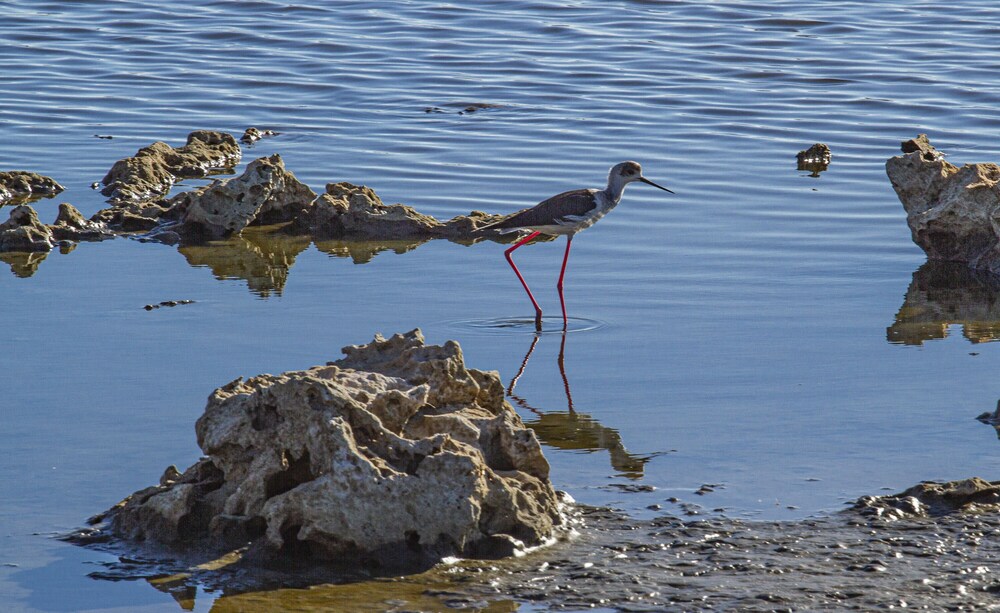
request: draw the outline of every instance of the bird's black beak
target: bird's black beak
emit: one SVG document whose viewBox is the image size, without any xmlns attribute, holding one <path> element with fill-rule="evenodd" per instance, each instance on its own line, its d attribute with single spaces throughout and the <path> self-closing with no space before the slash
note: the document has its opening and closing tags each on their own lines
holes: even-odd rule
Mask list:
<svg viewBox="0 0 1000 613">
<path fill-rule="evenodd" d="M 640 181 L 658 188 L 662 190 L 673 194 L 674 192 L 671 190 L 659 185 L 654 182 L 643 177 L 639 177 L 638 181 Z"/>
</svg>

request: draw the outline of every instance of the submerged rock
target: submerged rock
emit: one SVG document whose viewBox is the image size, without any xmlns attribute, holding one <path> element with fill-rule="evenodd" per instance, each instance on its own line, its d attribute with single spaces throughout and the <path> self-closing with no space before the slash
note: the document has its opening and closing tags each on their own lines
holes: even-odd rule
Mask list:
<svg viewBox="0 0 1000 613">
<path fill-rule="evenodd" d="M 104 178 L 102 193 L 114 202 L 125 202 L 147 200 L 164 195 L 179 177 L 202 177 L 214 170 L 233 168 L 239 161 L 242 155 L 239 145 L 229 133 L 200 130 L 189 133 L 185 146 L 176 148 L 159 141 L 141 149 L 133 157 L 125 158 L 116 162 Z"/>
<path fill-rule="evenodd" d="M 316 195 L 309 187 L 297 180 L 293 173 L 286 169 L 279 154 L 252 161 L 241 176 L 218 182 L 208 186 L 180 194 L 169 201 L 170 209 L 168 216 L 178 220 L 180 224 L 170 229 L 187 239 L 203 240 L 227 237 L 252 224 L 261 225 L 292 221 L 302 209 L 310 210 Z"/>
<path fill-rule="evenodd" d="M 51 178 L 35 173 L 23 171 L 6 171 L 0 173 L 0 206 L 13 202 L 23 202 L 45 197 L 51 197 L 63 191 L 63 187 Z"/>
<path fill-rule="evenodd" d="M 345 182 L 327 184 L 325 193 L 319 197 L 311 208 L 299 215 L 293 229 L 302 232 L 310 232 L 314 237 L 332 239 L 345 237 L 384 240 L 430 238 L 473 239 L 481 227 L 502 219 L 503 215 L 492 215 L 474 210 L 467 216 L 461 215 L 444 222 L 402 204 L 385 205 L 372 189 Z M 491 236 L 499 236 L 496 230 L 490 230 L 483 233 Z"/>
<path fill-rule="evenodd" d="M 958 512 L 971 513 L 997 513 L 1000 509 L 1000 482 L 989 482 L 977 477 L 945 483 L 927 482 L 921 483 L 898 494 L 885 496 L 864 496 L 855 503 L 853 509 L 867 515 L 889 520 L 905 518 L 940 516 Z"/>
<path fill-rule="evenodd" d="M 130 541 L 159 543 L 179 549 L 225 550 L 251 544 L 249 557 L 270 560 L 287 556 L 349 564 L 365 562 L 392 567 L 425 566 L 446 556 L 489 557 L 511 554 L 518 546 L 540 544 L 551 536 L 561 517 L 538 441 L 505 401 L 498 374 L 465 368 L 458 343 L 427 347 L 419 330 L 387 339 L 377 336 L 371 344 L 344 348 L 346 358 L 307 370 L 239 379 L 215 391 L 196 427 L 199 445 L 207 456 L 179 476 L 175 470 L 161 479 L 161 484 L 136 492 L 98 519 L 108 522 L 97 538 L 111 534 Z"/>
<path fill-rule="evenodd" d="M 907 214 L 907 220 L 914 242 L 922 248 L 930 259 L 964 262 L 971 267 L 996 273 L 1000 272 L 1000 226 L 995 221 L 1000 205 L 1000 166 L 992 163 L 969 164 L 960 168 L 944 160 L 943 155 L 931 146 L 925 134 L 902 144 L 903 155 L 890 158 L 886 164 L 886 172 Z"/>
<path fill-rule="evenodd" d="M 21 205 L 12 209 L 8 220 L 0 225 L 0 252 L 48 252 L 53 248 L 55 240 L 49 227 L 41 223 L 34 209 L 27 205 Z"/>
</svg>

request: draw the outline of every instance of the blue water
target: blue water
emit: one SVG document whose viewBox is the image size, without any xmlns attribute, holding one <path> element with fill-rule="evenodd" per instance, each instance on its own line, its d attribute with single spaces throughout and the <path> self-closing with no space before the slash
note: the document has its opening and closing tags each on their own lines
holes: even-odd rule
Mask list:
<svg viewBox="0 0 1000 613">
<path fill-rule="evenodd" d="M 58 202 L 71 202 L 89 216 L 105 204 L 91 188 L 115 161 L 158 139 L 179 146 L 194 128 L 240 133 L 251 124 L 282 133 L 245 151 L 244 161 L 278 152 L 299 178 L 319 192 L 327 182 L 348 180 L 442 218 L 478 209 L 508 213 L 567 189 L 601 185 L 611 164 L 632 158 L 676 196 L 635 184 L 619 208 L 575 241 L 567 273 L 567 308 L 585 327 L 565 338 L 565 367 L 574 413 L 557 362 L 562 335 L 542 334 L 516 387 L 520 413 L 543 434 L 555 484 L 585 503 L 611 505 L 638 516 L 671 497 L 736 516 L 785 519 L 835 511 L 850 499 L 931 479 L 993 477 L 1000 447 L 993 430 L 972 418 L 996 406 L 999 345 L 967 341 L 958 326 L 971 313 L 989 311 L 993 290 L 951 299 L 930 296 L 934 333 L 900 341 L 887 333 L 923 260 L 882 167 L 903 140 L 924 132 L 957 163 L 1000 159 L 1000 11 L 983 3 L 596 1 L 286 3 L 282 2 L 15 2 L 0 2 L 0 170 L 24 169 L 50 175 L 68 188 L 55 199 L 34 203 L 44 221 L 53 220 Z M 340 347 L 420 326 L 430 342 L 460 341 L 469 365 L 514 377 L 533 342 L 530 328 L 481 325 L 531 317 L 531 307 L 495 243 L 398 245 L 357 265 L 343 244 L 249 241 L 211 254 L 120 239 L 47 255 L 31 276 L 0 273 L 0 599 L 15 610 L 174 609 L 173 599 L 146 586 L 88 580 L 101 556 L 49 539 L 156 480 L 169 463 L 184 468 L 199 457 L 192 426 L 211 390 L 239 376 L 303 368 L 339 357 Z M 548 316 L 560 313 L 555 287 L 562 241 L 519 249 L 517 260 Z M 834 161 L 818 178 L 796 169 L 794 155 L 816 141 L 830 145 Z M 145 311 L 144 304 L 190 298 L 195 304 Z M 655 486 L 652 492 L 623 493 L 626 483 Z M 722 486 L 704 497 L 692 493 L 706 482 Z M 459 114 L 477 102 L 500 106 Z"/>
</svg>

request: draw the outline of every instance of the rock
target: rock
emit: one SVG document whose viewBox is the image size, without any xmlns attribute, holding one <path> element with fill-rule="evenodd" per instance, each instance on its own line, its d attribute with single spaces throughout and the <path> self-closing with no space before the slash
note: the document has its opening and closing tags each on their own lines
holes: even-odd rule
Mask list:
<svg viewBox="0 0 1000 613">
<path fill-rule="evenodd" d="M 857 501 L 852 509 L 866 515 L 889 520 L 908 518 L 934 517 L 958 512 L 979 514 L 1000 512 L 1000 482 L 989 482 L 977 477 L 945 483 L 925 482 L 910 488 L 899 494 L 884 496 L 864 496 Z"/>
<path fill-rule="evenodd" d="M 240 141 L 245 144 L 250 145 L 263 138 L 273 136 L 279 135 L 280 133 L 270 130 L 261 130 L 255 127 L 251 127 L 246 129 L 243 135 L 241 136 Z"/>
<path fill-rule="evenodd" d="M 0 225 L 0 252 L 49 252 L 54 246 L 55 240 L 51 230 L 40 222 L 36 212 L 29 205 L 20 205 L 11 210 L 9 220 Z"/>
<path fill-rule="evenodd" d="M 0 206 L 13 202 L 24 202 L 45 197 L 53 197 L 65 189 L 51 178 L 35 173 L 23 171 L 0 172 Z"/>
<path fill-rule="evenodd" d="M 902 144 L 903 155 L 890 158 L 886 164 L 886 172 L 907 214 L 907 220 L 914 242 L 922 248 L 930 259 L 962 262 L 973 268 L 985 270 L 995 273 L 1000 272 L 1000 224 L 996 223 L 1000 202 L 1000 167 L 992 163 L 969 164 L 959 168 L 943 159 L 942 155 L 931 146 L 925 134 Z"/>
<path fill-rule="evenodd" d="M 476 235 L 481 227 L 500 220 L 503 216 L 474 211 L 467 216 L 458 216 L 446 222 L 442 222 L 429 215 L 421 214 L 411 207 L 400 204 L 385 205 L 372 189 L 345 182 L 327 184 L 325 193 L 317 199 L 311 209 L 297 218 L 294 230 L 309 233 L 318 238 L 332 239 L 348 237 L 381 240 L 392 240 L 426 238 L 477 239 Z M 486 236 L 498 236 L 498 232 L 492 230 L 481 233 Z"/>
<path fill-rule="evenodd" d="M 114 202 L 125 202 L 147 200 L 164 195 L 178 178 L 204 176 L 215 170 L 232 168 L 240 161 L 241 151 L 237 142 L 230 134 L 203 130 L 189 133 L 185 146 L 174 148 L 163 142 L 156 142 L 138 151 L 135 156 L 122 159 L 115 163 L 102 181 L 104 187 L 102 193 Z"/>
<path fill-rule="evenodd" d="M 111 207 L 103 209 L 91 217 L 91 221 L 122 233 L 148 232 L 157 228 L 161 223 L 161 219 L 168 210 L 162 200 L 144 200 L 133 202 L 121 202 Z"/>
<path fill-rule="evenodd" d="M 344 348 L 345 359 L 307 370 L 237 380 L 215 391 L 196 427 L 199 445 L 207 456 L 178 476 L 168 469 L 159 485 L 138 491 L 102 516 L 105 530 L 130 541 L 165 544 L 172 547 L 227 550 L 251 542 L 249 558 L 265 561 L 293 557 L 351 565 L 369 563 L 393 568 L 426 566 L 447 556 L 490 557 L 546 541 L 562 521 L 557 498 L 548 479 L 549 468 L 533 432 L 525 427 L 505 399 L 498 373 L 466 369 L 458 343 L 450 341 L 441 346 L 426 346 L 418 329 L 386 340 L 378 335 L 371 344 Z"/>
<path fill-rule="evenodd" d="M 180 194 L 169 201 L 169 217 L 179 219 L 179 225 L 171 229 L 187 239 L 201 240 L 222 238 L 237 233 L 250 224 L 264 225 L 290 221 L 303 210 L 309 210 L 316 195 L 310 188 L 296 179 L 293 173 L 285 169 L 281 156 L 276 154 L 252 161 L 241 176 Z"/>
<path fill-rule="evenodd" d="M 830 148 L 825 144 L 821 143 L 817 143 L 804 150 L 797 153 L 797 169 L 801 171 L 809 171 L 813 177 L 818 177 L 820 172 L 827 170 L 832 158 Z"/>
<path fill-rule="evenodd" d="M 55 223 L 49 226 L 55 240 L 90 241 L 98 241 L 112 238 L 116 235 L 104 224 L 88 220 L 74 207 L 67 203 L 61 203 Z"/>
</svg>

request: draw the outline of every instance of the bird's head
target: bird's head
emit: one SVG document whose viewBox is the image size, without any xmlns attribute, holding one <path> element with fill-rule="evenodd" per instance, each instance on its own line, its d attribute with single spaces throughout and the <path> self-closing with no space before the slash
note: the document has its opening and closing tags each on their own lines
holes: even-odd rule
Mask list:
<svg viewBox="0 0 1000 613">
<path fill-rule="evenodd" d="M 634 161 L 626 161 L 615 165 L 611 169 L 609 175 L 609 185 L 619 185 L 623 187 L 629 183 L 635 181 L 639 181 L 653 186 L 670 193 L 674 192 L 651 181 L 642 176 L 642 169 L 640 164 Z"/>
</svg>

